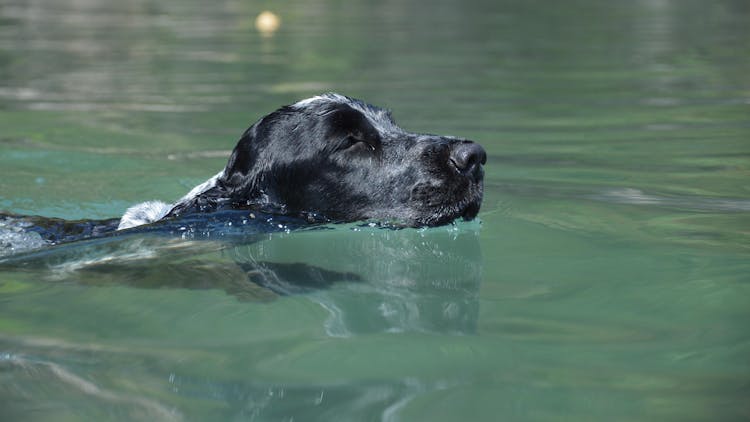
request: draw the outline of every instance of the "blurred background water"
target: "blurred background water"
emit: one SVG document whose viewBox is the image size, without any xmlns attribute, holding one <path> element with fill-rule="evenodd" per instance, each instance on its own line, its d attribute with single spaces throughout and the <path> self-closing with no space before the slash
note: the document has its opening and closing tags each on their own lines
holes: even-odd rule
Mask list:
<svg viewBox="0 0 750 422">
<path fill-rule="evenodd" d="M 0 420 L 587 420 L 750 420 L 750 152 L 750 3 L 744 0 L 530 1 L 215 1 L 1 0 L 0 15 L 0 210 L 67 218 L 118 217 L 128 205 L 148 199 L 174 200 L 219 170 L 243 129 L 278 106 L 326 91 L 338 91 L 390 109 L 406 130 L 463 136 L 481 142 L 489 152 L 481 221 L 427 230 L 384 230 L 347 225 L 326 230 L 268 234 L 245 242 L 197 241 L 136 236 L 61 248 L 0 269 Z M 245 281 L 250 277 L 325 284 L 282 297 Z M 278 30 L 264 34 L 255 29 L 255 17 L 268 8 L 281 19 Z"/>
</svg>

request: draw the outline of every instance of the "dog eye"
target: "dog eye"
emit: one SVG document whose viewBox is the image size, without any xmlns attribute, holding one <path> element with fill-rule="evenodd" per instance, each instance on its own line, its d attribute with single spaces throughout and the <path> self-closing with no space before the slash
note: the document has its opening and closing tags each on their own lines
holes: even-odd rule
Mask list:
<svg viewBox="0 0 750 422">
<path fill-rule="evenodd" d="M 341 148 L 343 150 L 364 150 L 375 151 L 376 147 L 364 139 L 356 135 L 349 135 L 342 141 Z"/>
</svg>

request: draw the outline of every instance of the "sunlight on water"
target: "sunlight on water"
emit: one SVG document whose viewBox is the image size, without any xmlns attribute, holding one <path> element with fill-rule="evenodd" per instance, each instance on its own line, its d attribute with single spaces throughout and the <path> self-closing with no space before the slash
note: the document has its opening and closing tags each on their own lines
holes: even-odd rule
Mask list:
<svg viewBox="0 0 750 422">
<path fill-rule="evenodd" d="M 486 147 L 485 197 L 479 221 L 425 230 L 397 230 L 358 224 L 299 230 L 282 221 L 212 226 L 207 229 L 176 228 L 166 237 L 148 231 L 37 250 L 41 242 L 7 221 L 0 222 L 0 251 L 21 246 L 28 251 L 0 262 L 0 420 L 469 420 L 746 421 L 750 354 L 750 192 L 747 181 L 750 167 L 750 9 L 744 1 L 525 2 L 511 1 L 370 3 L 317 1 L 272 6 L 280 23 L 272 34 L 260 34 L 255 24 L 265 5 L 245 2 L 8 1 L 0 6 L 0 210 L 73 219 L 118 217 L 131 204 L 147 200 L 173 201 L 220 170 L 243 130 L 266 112 L 330 89 L 392 109 L 395 119 L 408 130 L 468 137 Z"/>
</svg>

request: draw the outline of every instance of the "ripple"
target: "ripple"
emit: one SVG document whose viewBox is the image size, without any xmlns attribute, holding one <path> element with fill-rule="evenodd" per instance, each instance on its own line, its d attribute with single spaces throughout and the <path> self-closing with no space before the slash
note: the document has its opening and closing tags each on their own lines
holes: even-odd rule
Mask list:
<svg viewBox="0 0 750 422">
<path fill-rule="evenodd" d="M 588 196 L 592 199 L 605 202 L 622 204 L 639 205 L 650 205 L 698 211 L 743 212 L 750 211 L 750 200 L 731 198 L 714 198 L 695 196 L 663 196 L 646 193 L 641 190 L 633 188 L 619 188 L 615 189 L 610 189 L 600 193 Z"/>
</svg>

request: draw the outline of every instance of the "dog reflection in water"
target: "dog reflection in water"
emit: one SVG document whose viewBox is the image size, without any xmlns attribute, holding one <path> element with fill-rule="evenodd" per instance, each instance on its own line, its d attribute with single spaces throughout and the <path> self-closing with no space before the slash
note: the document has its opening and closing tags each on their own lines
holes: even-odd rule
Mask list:
<svg viewBox="0 0 750 422">
<path fill-rule="evenodd" d="M 478 296 L 481 277 L 481 257 L 478 239 L 479 222 L 470 222 L 455 226 L 423 230 L 407 229 L 397 230 L 372 227 L 325 225 L 315 230 L 304 230 L 291 233 L 280 232 L 255 238 L 225 236 L 220 240 L 186 240 L 158 235 L 120 236 L 61 245 L 8 259 L 1 264 L 2 270 L 28 273 L 33 280 L 65 281 L 94 286 L 126 285 L 138 288 L 220 289 L 238 300 L 246 302 L 269 302 L 288 295 L 300 295 L 322 306 L 329 315 L 322 324 L 330 336 L 347 336 L 358 333 L 415 331 L 469 334 L 474 332 L 478 313 Z"/>
</svg>

